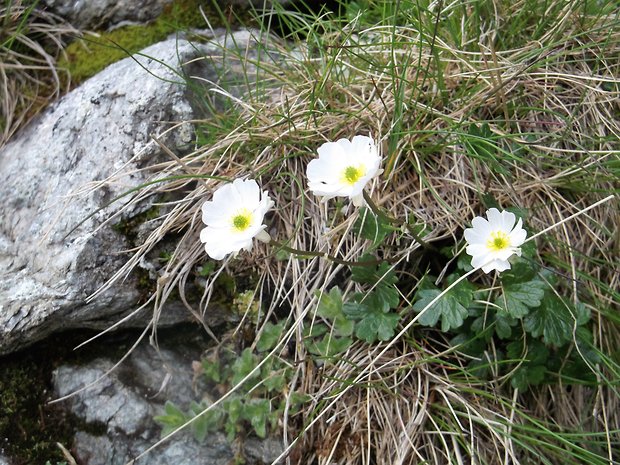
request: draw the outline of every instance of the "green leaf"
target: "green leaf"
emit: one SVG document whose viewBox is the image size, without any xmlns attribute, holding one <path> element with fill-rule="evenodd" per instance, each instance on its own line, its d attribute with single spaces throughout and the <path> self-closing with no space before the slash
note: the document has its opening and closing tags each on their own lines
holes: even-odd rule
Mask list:
<svg viewBox="0 0 620 465">
<path fill-rule="evenodd" d="M 197 442 L 203 442 L 206 437 L 208 433 L 208 424 L 206 420 L 206 415 L 204 415 L 195 420 L 192 424 L 192 431 Z"/>
<path fill-rule="evenodd" d="M 227 413 L 229 421 L 235 424 L 238 423 L 241 418 L 243 407 L 242 400 L 238 397 L 232 396 L 226 400 L 223 404 L 223 406 Z"/>
<path fill-rule="evenodd" d="M 502 272 L 501 279 L 502 284 L 506 286 L 507 285 L 518 283 L 528 282 L 536 279 L 539 267 L 536 263 L 524 260 L 517 257 L 514 260 L 511 265 L 511 269 Z"/>
<path fill-rule="evenodd" d="M 480 357 L 472 360 L 468 365 L 468 371 L 473 375 L 481 379 L 489 379 L 496 374 L 504 358 L 504 355 L 501 350 L 491 351 L 484 350 Z"/>
<path fill-rule="evenodd" d="M 263 352 L 268 351 L 274 348 L 279 340 L 283 332 L 284 326 L 284 321 L 277 324 L 273 324 L 269 322 L 265 324 L 265 325 L 256 346 L 256 350 L 259 352 Z"/>
<path fill-rule="evenodd" d="M 343 306 L 343 313 L 349 318 L 355 319 L 355 315 L 359 314 L 359 308 L 354 304 L 362 304 L 370 309 L 377 310 L 384 312 L 389 312 L 390 309 L 398 306 L 399 301 L 397 292 L 394 296 L 388 292 L 382 292 L 376 289 L 368 293 L 358 293 L 354 294 L 350 302 L 345 303 Z M 349 306 L 352 302 L 354 303 L 353 307 Z"/>
<path fill-rule="evenodd" d="M 507 357 L 520 364 L 512 373 L 511 378 L 511 385 L 515 388 L 525 391 L 530 386 L 540 385 L 545 379 L 547 371 L 547 365 L 550 355 L 549 349 L 540 341 L 535 339 L 529 339 L 526 346 L 523 340 L 517 340 L 512 342 L 507 345 Z"/>
<path fill-rule="evenodd" d="M 517 340 L 510 343 L 506 346 L 508 358 L 518 361 L 523 361 L 528 364 L 535 365 L 545 364 L 549 357 L 549 350 L 541 341 L 533 339 L 529 339 L 526 347 L 523 340 Z"/>
<path fill-rule="evenodd" d="M 544 295 L 544 291 L 547 286 L 545 282 L 537 279 L 531 281 L 511 284 L 503 286 L 503 293 L 496 299 L 495 303 L 506 311 L 508 315 L 514 318 L 522 318 L 530 312 L 530 308 L 535 308 L 539 306 Z"/>
<path fill-rule="evenodd" d="M 167 401 L 164 407 L 164 414 L 162 415 L 154 416 L 154 421 L 158 423 L 162 426 L 162 431 L 161 433 L 162 437 L 167 435 L 185 423 L 189 418 L 184 412 L 171 401 Z"/>
<path fill-rule="evenodd" d="M 526 391 L 530 385 L 539 385 L 545 380 L 546 368 L 544 365 L 532 365 L 528 364 L 521 366 L 515 370 L 511 377 L 511 385 L 516 388 L 522 391 Z"/>
<path fill-rule="evenodd" d="M 357 324 L 355 333 L 356 337 L 369 343 L 377 342 L 377 340 L 386 341 L 391 339 L 394 335 L 394 331 L 400 320 L 400 315 L 393 313 L 386 313 L 378 308 L 370 308 L 364 304 L 356 304 L 359 306 L 358 317 L 362 317 Z"/>
<path fill-rule="evenodd" d="M 235 385 L 237 384 L 250 373 L 254 370 L 258 363 L 257 359 L 252 353 L 251 349 L 247 348 L 242 352 L 240 357 L 235 361 L 232 367 L 233 375 L 232 380 L 232 384 Z M 256 378 L 260 376 L 258 370 L 250 377 L 249 381 Z"/>
<path fill-rule="evenodd" d="M 215 263 L 212 261 L 208 261 L 203 264 L 204 265 L 198 267 L 197 272 L 198 270 L 198 275 L 202 277 L 206 277 L 210 276 L 213 272 L 215 268 Z"/>
<path fill-rule="evenodd" d="M 387 234 L 393 231 L 394 229 L 390 223 L 386 222 L 384 218 L 376 216 L 369 210 L 365 208 L 361 208 L 353 230 L 361 237 L 373 241 L 371 248 L 375 248 L 383 242 Z"/>
<path fill-rule="evenodd" d="M 495 331 L 499 338 L 505 340 L 510 338 L 512 334 L 512 326 L 516 325 L 516 320 L 504 315 L 500 314 L 495 314 Z"/>
<path fill-rule="evenodd" d="M 349 336 L 353 334 L 354 328 L 354 322 L 346 318 L 344 314 L 334 320 L 334 334 L 338 336 Z"/>
<path fill-rule="evenodd" d="M 487 342 L 483 339 L 469 332 L 461 332 L 450 340 L 450 345 L 453 347 L 458 347 L 459 351 L 472 357 L 481 358 L 487 348 Z"/>
<path fill-rule="evenodd" d="M 263 384 L 268 391 L 271 392 L 273 391 L 278 392 L 282 391 L 287 380 L 284 371 L 278 372 L 273 372 L 267 376 L 263 378 Z"/>
<path fill-rule="evenodd" d="M 220 429 L 224 417 L 224 413 L 221 408 L 217 407 L 203 414 L 200 414 L 208 407 L 205 405 L 197 404 L 195 401 L 190 406 L 190 411 L 196 416 L 201 415 L 192 424 L 192 430 L 197 441 L 202 443 L 208 433 L 216 431 Z"/>
<path fill-rule="evenodd" d="M 331 358 L 343 352 L 350 347 L 353 342 L 350 337 L 341 338 L 333 336 L 329 334 L 325 334 L 323 338 L 319 341 L 311 341 L 306 344 L 307 349 L 311 354 L 326 358 Z"/>
<path fill-rule="evenodd" d="M 240 429 L 244 406 L 239 394 L 234 394 L 223 402 L 222 407 L 226 419 L 224 425 L 224 429 L 226 433 L 228 441 L 232 443 Z"/>
<path fill-rule="evenodd" d="M 322 295 L 317 310 L 317 314 L 333 323 L 334 333 L 339 336 L 350 336 L 353 332 L 354 327 L 353 323 L 346 318 L 342 310 L 343 304 L 342 295 L 340 290 L 338 287 L 334 287 L 327 293 Z"/>
<path fill-rule="evenodd" d="M 355 335 L 360 339 L 364 340 L 367 342 L 372 343 L 377 340 L 386 341 L 390 340 L 394 335 L 395 330 L 400 320 L 400 315 L 392 313 L 373 312 L 357 324 Z"/>
<path fill-rule="evenodd" d="M 590 320 L 591 314 L 590 309 L 586 307 L 583 303 L 579 302 L 575 305 L 575 314 L 577 325 L 581 326 L 585 324 Z"/>
<path fill-rule="evenodd" d="M 492 325 L 493 321 L 492 314 L 488 315 L 482 315 L 474 319 L 471 325 L 470 332 L 472 334 L 474 334 L 478 337 L 488 342 L 493 338 L 494 327 Z M 468 309 L 468 313 L 471 317 L 471 315 Z"/>
<path fill-rule="evenodd" d="M 256 434 L 260 438 L 265 438 L 267 433 L 266 428 L 267 421 L 270 415 L 270 411 L 271 409 L 269 401 L 265 399 L 252 399 L 243 406 L 243 419 L 248 420 L 252 426 Z"/>
<path fill-rule="evenodd" d="M 221 380 L 220 364 L 219 361 L 206 358 L 202 360 L 202 364 L 203 372 L 205 376 L 208 381 L 212 381 L 218 384 Z"/>
<path fill-rule="evenodd" d="M 463 323 L 464 319 L 467 315 L 467 310 L 457 303 L 456 315 L 452 315 L 452 300 L 446 299 L 447 295 L 437 301 L 433 306 L 426 308 L 437 296 L 441 294 L 441 291 L 437 289 L 431 290 L 422 290 L 417 293 L 416 298 L 417 300 L 412 308 L 417 312 L 425 311 L 417 321 L 424 326 L 435 326 L 439 320 L 445 316 L 446 324 L 442 324 L 442 330 L 460 327 Z"/>
<path fill-rule="evenodd" d="M 530 313 L 524 320 L 524 329 L 534 337 L 542 336 L 544 343 L 554 346 L 559 347 L 571 340 L 573 332 L 575 320 L 570 310 L 564 302 L 554 295 L 549 295 L 543 300 L 541 305 Z"/>
<path fill-rule="evenodd" d="M 461 270 L 465 272 L 471 271 L 473 268 L 471 265 L 472 257 L 466 253 L 462 253 L 457 260 L 457 269 Z"/>
<path fill-rule="evenodd" d="M 463 281 L 445 294 L 429 308 L 427 308 L 419 319 L 419 323 L 425 326 L 435 326 L 440 319 L 441 321 L 441 330 L 445 332 L 462 326 L 465 319 L 468 315 L 468 307 L 471 303 L 473 299 L 474 288 L 472 284 L 467 281 Z M 413 306 L 414 311 L 420 312 L 426 308 L 435 298 L 441 294 L 440 289 L 425 289 L 418 291 L 416 297 L 417 300 Z M 456 278 L 453 274 L 447 282 L 453 282 Z"/>
<path fill-rule="evenodd" d="M 397 308 L 400 302 L 400 297 L 398 291 L 392 286 L 386 286 L 378 285 L 370 294 L 368 299 L 368 305 L 378 308 L 385 312 L 390 311 L 388 310 Z"/>
<path fill-rule="evenodd" d="M 484 123 L 479 127 L 474 124 L 470 125 L 467 134 L 461 134 L 461 141 L 465 147 L 469 156 L 485 162 L 493 172 L 504 175 L 508 175 L 509 171 L 498 161 L 502 158 L 496 156 L 500 151 L 494 140 L 496 137 L 490 129 L 488 123 Z"/>
<path fill-rule="evenodd" d="M 328 328 L 325 324 L 321 323 L 316 323 L 311 326 L 304 327 L 303 332 L 304 339 L 308 339 L 321 336 L 328 332 Z"/>
<path fill-rule="evenodd" d="M 386 262 L 382 262 L 378 266 L 368 265 L 353 266 L 351 269 L 353 281 L 360 283 L 370 284 L 373 285 L 377 283 L 385 285 L 392 285 L 396 283 L 397 279 L 390 264 Z M 360 261 L 369 261 L 375 259 L 373 255 L 366 254 L 360 258 Z"/>
<path fill-rule="evenodd" d="M 362 303 L 368 307 L 374 309 L 384 312 L 389 312 L 391 308 L 396 308 L 400 302 L 400 296 L 394 286 L 390 285 L 382 285 L 381 283 L 376 285 L 373 290 L 364 294 L 360 292 L 354 294 L 350 301 L 357 303 Z M 346 307 L 349 302 L 344 304 L 342 309 L 345 315 L 348 315 Z"/>
<path fill-rule="evenodd" d="M 312 400 L 312 397 L 306 394 L 295 391 L 290 394 L 289 403 L 289 411 L 291 415 L 300 411 L 304 404 Z"/>
<path fill-rule="evenodd" d="M 342 315 L 342 307 L 343 303 L 342 294 L 338 287 L 334 286 L 328 293 L 322 293 L 317 309 L 317 315 L 328 320 L 332 321 L 337 317 Z"/>
</svg>

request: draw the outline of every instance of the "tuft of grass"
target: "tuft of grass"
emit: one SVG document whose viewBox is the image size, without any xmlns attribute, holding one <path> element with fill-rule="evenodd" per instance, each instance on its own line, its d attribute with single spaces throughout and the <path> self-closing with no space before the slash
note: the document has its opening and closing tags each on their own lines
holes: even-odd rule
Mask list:
<svg viewBox="0 0 620 465">
<path fill-rule="evenodd" d="M 337 199 L 324 204 L 307 193 L 304 170 L 322 142 L 369 132 L 381 145 L 386 173 L 371 186 L 373 199 L 393 217 L 411 219 L 423 226 L 425 242 L 453 257 L 463 248 L 462 231 L 476 215 L 493 206 L 518 208 L 526 218 L 531 235 L 617 192 L 620 164 L 617 139 L 620 129 L 617 101 L 620 88 L 620 23 L 614 1 L 587 2 L 551 0 L 543 5 L 527 0 L 514 3 L 489 1 L 451 2 L 361 0 L 340 6 L 340 14 L 287 10 L 276 4 L 257 14 L 264 27 L 251 33 L 252 46 L 230 47 L 240 34 L 215 44 L 222 54 L 208 58 L 221 75 L 214 83 L 187 78 L 197 105 L 211 113 L 199 126 L 196 150 L 160 165 L 132 201 L 176 191 L 182 199 L 167 203 L 167 214 L 115 278 L 122 280 L 158 242 L 173 233 L 179 238 L 175 252 L 159 271 L 154 321 L 174 289 L 199 319 L 207 314 L 216 279 L 224 270 L 242 282 L 254 282 L 253 294 L 263 298 L 254 332 L 259 335 L 269 320 L 287 322 L 278 343 L 267 356 L 288 356 L 296 362 L 289 391 L 310 396 L 299 415 L 283 413 L 282 428 L 286 451 L 294 463 L 499 463 L 600 464 L 617 462 L 620 433 L 618 283 L 619 221 L 616 198 L 537 238 L 534 259 L 566 282 L 553 289 L 566 301 L 583 303 L 592 314 L 592 347 L 601 361 L 589 366 L 593 380 L 572 380 L 565 376 L 523 393 L 497 372 L 498 348 L 491 343 L 475 370 L 462 346 L 453 346 L 440 330 L 414 326 L 391 340 L 372 345 L 358 340 L 333 357 L 318 359 L 306 350 L 305 336 L 317 323 L 332 324 L 317 314 L 320 297 L 336 284 L 347 294 L 359 290 L 342 265 L 315 257 L 295 257 L 259 243 L 251 253 L 211 265 L 199 241 L 200 206 L 223 181 L 245 176 L 257 179 L 276 201 L 277 207 L 268 219 L 269 233 L 279 241 L 303 250 L 327 252 L 343 260 L 357 260 L 369 247 L 368 241 L 353 234 L 359 213 Z M 444 277 L 457 263 L 404 236 L 388 235 L 381 248 L 399 279 L 401 329 L 413 319 L 412 302 L 419 283 L 428 274 Z M 195 281 L 207 263 L 212 270 L 202 283 L 201 299 L 185 299 L 187 282 Z M 194 419 L 216 408 L 250 378 L 244 379 Z M 492 276 L 474 275 L 490 291 L 498 285 Z M 269 34 L 274 24 L 287 33 L 286 41 Z M 482 366 L 496 376 L 484 380 L 477 375 Z"/>
<path fill-rule="evenodd" d="M 59 67 L 58 60 L 62 55 L 65 43 L 69 37 L 77 37 L 79 33 L 59 17 L 36 8 L 37 1 L 19 1 L 5 0 L 0 7 L 0 147 L 20 128 L 52 100 L 58 97 L 69 85 L 70 81 L 67 72 Z"/>
</svg>

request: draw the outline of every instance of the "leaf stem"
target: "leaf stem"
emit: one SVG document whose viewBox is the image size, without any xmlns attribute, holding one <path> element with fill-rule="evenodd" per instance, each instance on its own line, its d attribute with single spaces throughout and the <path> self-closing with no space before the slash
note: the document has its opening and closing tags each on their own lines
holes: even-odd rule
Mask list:
<svg viewBox="0 0 620 465">
<path fill-rule="evenodd" d="M 407 222 L 403 220 L 392 217 L 387 214 L 380 209 L 374 202 L 366 191 L 363 191 L 363 197 L 371 211 L 377 216 L 381 218 L 390 223 L 398 225 L 404 225 L 409 233 L 413 238 L 417 242 L 424 248 L 430 251 L 438 252 L 437 248 L 422 239 L 414 230 L 412 226 Z"/>
</svg>

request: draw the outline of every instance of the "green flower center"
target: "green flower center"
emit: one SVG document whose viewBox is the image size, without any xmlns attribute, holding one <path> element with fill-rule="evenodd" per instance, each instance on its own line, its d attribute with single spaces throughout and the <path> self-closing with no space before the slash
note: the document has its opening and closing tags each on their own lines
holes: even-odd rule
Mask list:
<svg viewBox="0 0 620 465">
<path fill-rule="evenodd" d="M 232 219 L 232 226 L 234 231 L 238 232 L 242 232 L 246 230 L 250 226 L 252 218 L 251 212 L 245 209 L 237 213 Z"/>
<path fill-rule="evenodd" d="M 492 251 L 496 252 L 507 249 L 510 245 L 510 241 L 508 236 L 505 232 L 501 231 L 492 232 L 486 244 L 488 249 Z"/>
<path fill-rule="evenodd" d="M 358 167 L 350 166 L 346 167 L 343 173 L 342 178 L 343 182 L 352 185 L 356 183 L 359 179 L 365 175 L 365 169 L 364 165 L 359 165 Z"/>
</svg>

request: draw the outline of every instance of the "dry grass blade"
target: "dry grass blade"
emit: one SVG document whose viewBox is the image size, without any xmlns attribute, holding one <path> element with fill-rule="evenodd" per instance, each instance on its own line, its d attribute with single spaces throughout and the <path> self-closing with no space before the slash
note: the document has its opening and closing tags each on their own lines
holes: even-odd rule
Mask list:
<svg viewBox="0 0 620 465">
<path fill-rule="evenodd" d="M 521 19 L 520 4 L 489 10 L 490 19 L 468 38 L 465 18 L 455 4 L 434 6 L 400 24 L 361 26 L 361 15 L 343 27 L 330 27 L 320 19 L 306 24 L 306 47 L 290 45 L 265 36 L 256 41 L 271 52 L 222 51 L 220 82 L 192 81 L 194 93 L 208 107 L 221 109 L 202 123 L 203 142 L 192 152 L 151 168 L 152 178 L 131 202 L 154 196 L 161 198 L 161 218 L 115 278 L 120 280 L 171 234 L 176 238 L 171 259 L 160 268 L 154 321 L 175 291 L 198 320 L 204 321 L 219 272 L 249 283 L 262 297 L 266 315 L 288 316 L 298 372 L 291 390 L 300 390 L 312 397 L 303 414 L 287 419 L 291 463 L 369 464 L 374 463 L 539 463 L 607 463 L 615 459 L 620 425 L 614 363 L 594 367 L 602 383 L 594 387 L 573 388 L 559 384 L 532 395 L 510 389 L 505 376 L 482 382 L 467 368 L 471 360 L 455 351 L 438 331 L 409 330 L 388 344 L 371 347 L 358 341 L 338 357 L 317 363 L 306 351 L 303 331 L 321 319 L 316 314 L 319 295 L 338 283 L 345 293 L 356 290 L 342 265 L 315 258 L 295 258 L 258 243 L 251 253 L 216 264 L 216 270 L 201 283 L 196 276 L 207 260 L 199 240 L 201 205 L 225 178 L 252 177 L 268 190 L 278 206 L 268 218 L 269 233 L 279 241 L 303 250 L 328 252 L 345 260 L 357 260 L 370 244 L 353 233 L 359 212 L 337 202 L 321 203 L 306 192 L 304 169 L 322 141 L 370 133 L 381 144 L 387 173 L 372 186 L 374 201 L 396 218 L 410 218 L 425 229 L 425 242 L 459 251 L 463 227 L 490 202 L 502 206 L 517 206 L 528 214 L 530 234 L 559 222 L 559 226 L 537 240 L 538 260 L 572 283 L 560 290 L 569 300 L 586 302 L 594 314 L 595 346 L 607 354 L 618 350 L 617 326 L 619 222 L 616 200 L 600 204 L 568 222 L 561 222 L 617 190 L 620 123 L 618 113 L 620 32 L 617 16 L 585 14 L 578 2 L 552 2 L 548 11 L 558 17 L 552 28 L 541 32 L 533 22 L 522 26 L 537 39 L 502 46 L 497 22 Z M 416 283 L 427 270 L 442 276 L 452 263 L 437 265 L 410 236 L 391 235 L 381 247 L 402 277 L 402 328 L 413 318 L 409 310 Z M 435 29 L 422 25 L 421 16 L 428 15 Z M 447 33 L 435 17 L 456 28 Z M 491 344 L 489 363 L 499 356 Z M 585 439 L 575 440 L 575 431 L 582 431 Z M 243 78 L 230 82 L 242 69 Z"/>
<path fill-rule="evenodd" d="M 51 101 L 57 98 L 70 87 L 70 78 L 67 72 L 57 68 L 56 63 L 64 48 L 66 39 L 79 37 L 80 33 L 59 17 L 51 13 L 36 9 L 34 5 L 20 1 L 15 2 L 7 1 L 0 9 L 0 148 L 21 127 L 25 124 Z"/>
</svg>

